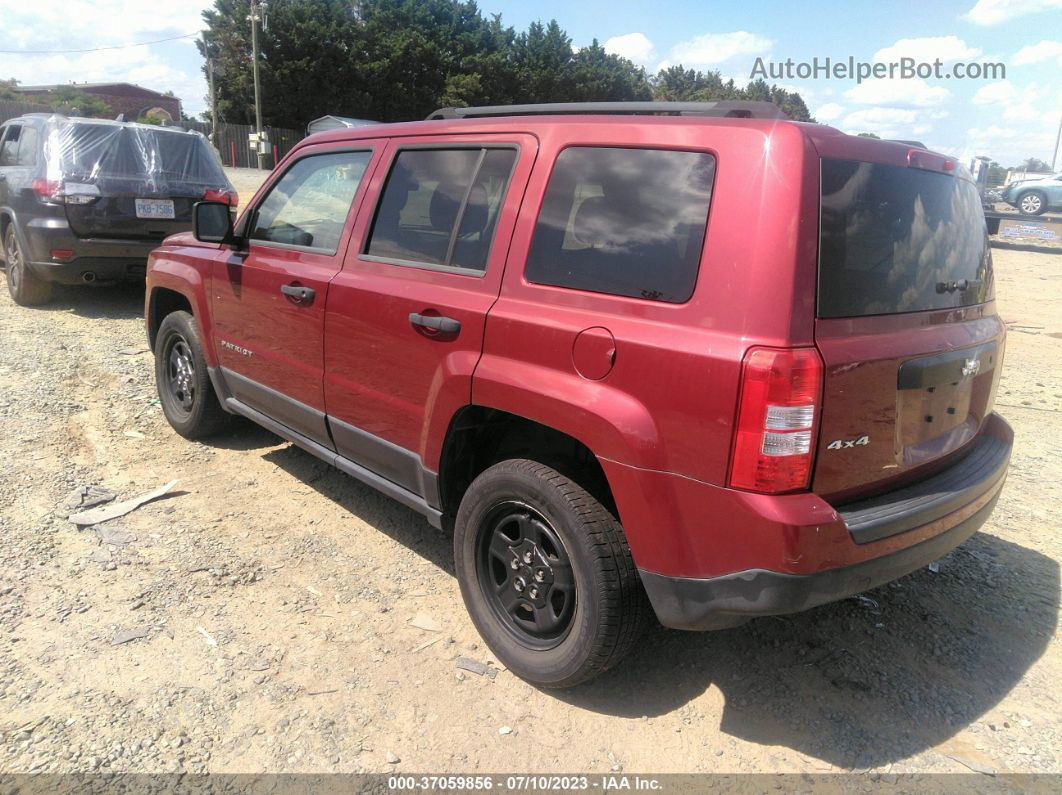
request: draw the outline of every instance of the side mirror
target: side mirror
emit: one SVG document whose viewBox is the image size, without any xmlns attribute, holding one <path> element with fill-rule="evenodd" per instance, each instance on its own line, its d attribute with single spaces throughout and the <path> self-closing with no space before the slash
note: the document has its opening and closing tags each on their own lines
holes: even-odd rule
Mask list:
<svg viewBox="0 0 1062 795">
<path fill-rule="evenodd" d="M 193 228 L 196 239 L 202 242 L 228 244 L 236 243 L 233 227 L 233 221 L 229 204 L 220 202 L 202 201 L 193 204 Z"/>
</svg>

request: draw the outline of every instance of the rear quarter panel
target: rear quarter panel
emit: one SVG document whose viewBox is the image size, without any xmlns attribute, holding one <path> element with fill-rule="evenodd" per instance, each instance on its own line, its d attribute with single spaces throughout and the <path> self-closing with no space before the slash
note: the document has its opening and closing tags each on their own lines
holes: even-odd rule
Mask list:
<svg viewBox="0 0 1062 795">
<path fill-rule="evenodd" d="M 595 119 L 593 123 L 560 125 L 540 131 L 540 151 L 514 233 L 500 298 L 488 316 L 484 353 L 473 380 L 473 403 L 512 412 L 565 432 L 582 441 L 596 456 L 645 469 L 676 473 L 720 485 L 726 478 L 741 359 L 749 345 L 811 345 L 813 340 L 815 238 L 817 233 L 817 163 L 801 129 L 796 124 L 717 120 L 709 125 L 690 119 L 648 119 L 634 124 Z M 524 269 L 542 197 L 558 152 L 569 146 L 688 149 L 709 152 L 716 157 L 716 174 L 697 284 L 692 298 L 684 304 L 671 304 L 533 284 L 524 277 Z M 603 379 L 589 380 L 576 371 L 572 351 L 577 334 L 592 327 L 606 327 L 615 339 L 614 367 Z"/>
</svg>

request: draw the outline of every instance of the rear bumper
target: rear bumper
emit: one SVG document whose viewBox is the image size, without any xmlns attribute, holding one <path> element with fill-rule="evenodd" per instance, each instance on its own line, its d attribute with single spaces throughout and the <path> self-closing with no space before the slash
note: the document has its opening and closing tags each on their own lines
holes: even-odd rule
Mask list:
<svg viewBox="0 0 1062 795">
<path fill-rule="evenodd" d="M 997 415 L 991 416 L 984 433 L 967 456 L 946 470 L 918 484 L 836 510 L 853 562 L 839 566 L 824 558 L 818 570 L 805 570 L 815 565 L 813 546 L 804 547 L 803 573 L 753 567 L 709 577 L 671 576 L 639 568 L 646 591 L 661 623 L 672 628 L 695 630 L 719 629 L 738 625 L 753 617 L 793 613 L 858 594 L 904 576 L 941 557 L 972 536 L 989 519 L 1005 480 L 1012 443 L 1010 427 Z M 829 534 L 833 523 L 815 529 Z M 788 525 L 778 524 L 778 533 L 785 533 Z"/>
<path fill-rule="evenodd" d="M 161 244 L 161 240 L 132 240 L 101 238 L 80 238 L 72 232 L 65 218 L 35 218 L 27 222 L 24 228 L 28 250 L 27 260 L 32 271 L 42 279 L 63 284 L 79 284 L 93 281 L 106 282 L 144 279 L 148 254 Z M 52 258 L 53 250 L 69 251 L 73 255 L 60 261 Z"/>
</svg>

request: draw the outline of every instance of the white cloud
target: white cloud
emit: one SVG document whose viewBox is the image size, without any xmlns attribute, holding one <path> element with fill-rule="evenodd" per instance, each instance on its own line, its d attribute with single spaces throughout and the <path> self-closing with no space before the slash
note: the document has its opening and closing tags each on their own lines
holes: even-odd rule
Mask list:
<svg viewBox="0 0 1062 795">
<path fill-rule="evenodd" d="M 843 120 L 843 129 L 850 134 L 857 134 L 863 132 L 870 132 L 885 138 L 901 138 L 910 137 L 912 130 L 920 116 L 917 111 L 893 108 L 869 108 L 850 113 Z"/>
<path fill-rule="evenodd" d="M 891 46 L 877 51 L 872 58 L 876 62 L 885 63 L 898 62 L 903 58 L 911 58 L 918 62 L 930 63 L 937 59 L 946 62 L 975 59 L 982 53 L 980 49 L 968 46 L 962 39 L 952 36 L 909 38 L 901 39 Z"/>
<path fill-rule="evenodd" d="M 774 42 L 769 38 L 745 31 L 736 31 L 718 34 L 708 33 L 677 44 L 670 51 L 666 63 L 673 64 L 681 64 L 687 68 L 708 67 L 718 65 L 737 57 L 762 55 L 770 51 Z"/>
<path fill-rule="evenodd" d="M 81 82 L 130 82 L 158 91 L 171 90 L 179 97 L 186 112 L 195 113 L 204 107 L 205 81 L 199 69 L 199 57 L 190 38 L 166 44 L 130 47 L 126 45 L 195 33 L 204 28 L 201 12 L 212 5 L 211 0 L 185 0 L 169 3 L 148 3 L 143 0 L 34 0 L 30 4 L 19 0 L 0 0 L 0 25 L 4 32 L 5 49 L 30 50 L 82 49 L 124 47 L 120 49 L 100 49 L 94 52 L 56 54 L 0 54 L 0 76 L 14 78 L 24 85 Z"/>
<path fill-rule="evenodd" d="M 976 4 L 963 17 L 974 24 L 985 26 L 992 26 L 1023 16 L 1048 10 L 1055 10 L 1062 9 L 1062 0 L 977 0 Z"/>
<path fill-rule="evenodd" d="M 612 37 L 606 40 L 603 45 L 606 52 L 626 58 L 639 65 L 647 65 L 654 59 L 654 46 L 650 39 L 640 32 L 636 32 Z"/>
<path fill-rule="evenodd" d="M 1007 166 L 1014 165 L 1029 157 L 1036 157 L 1046 160 L 1050 159 L 1055 138 L 1056 129 L 1046 125 L 1030 126 L 1010 126 L 990 125 L 986 127 L 971 127 L 966 134 L 965 150 L 980 155 L 986 155 Z"/>
<path fill-rule="evenodd" d="M 829 122 L 837 119 L 844 114 L 844 108 L 840 104 L 834 103 L 826 103 L 813 112 L 814 118 L 821 122 Z"/>
<path fill-rule="evenodd" d="M 951 97 L 951 92 L 940 86 L 931 86 L 922 79 L 875 79 L 866 81 L 846 91 L 844 97 L 858 104 L 897 108 L 924 108 L 940 106 Z"/>
<path fill-rule="evenodd" d="M 70 49 L 124 44 L 195 32 L 204 28 L 201 12 L 214 4 L 208 0 L 183 0 L 166 3 L 150 3 L 143 0 L 34 0 L 30 4 L 19 0 L 0 0 L 0 10 L 4 15 L 6 49 Z"/>
<path fill-rule="evenodd" d="M 996 117 L 1003 120 L 1020 123 L 1041 122 L 1047 123 L 1058 115 L 1051 99 L 1052 88 L 1033 81 L 1019 88 L 1007 80 L 989 84 L 979 89 L 971 100 L 972 104 L 996 106 Z"/>
<path fill-rule="evenodd" d="M 993 83 L 987 84 L 978 89 L 970 101 L 974 104 L 979 105 L 994 104 L 1011 101 L 1018 93 L 1014 85 L 1008 80 L 1004 80 Z"/>
<path fill-rule="evenodd" d="M 1014 65 L 1026 65 L 1051 60 L 1055 60 L 1062 67 L 1062 42 L 1045 40 L 1037 44 L 1024 47 L 1014 55 L 1012 61 Z"/>
</svg>

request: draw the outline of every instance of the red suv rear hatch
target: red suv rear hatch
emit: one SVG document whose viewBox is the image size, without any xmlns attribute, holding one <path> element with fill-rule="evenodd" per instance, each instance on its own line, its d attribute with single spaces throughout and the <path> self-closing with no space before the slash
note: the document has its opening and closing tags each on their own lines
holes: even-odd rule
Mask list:
<svg viewBox="0 0 1062 795">
<path fill-rule="evenodd" d="M 1004 326 L 995 313 L 991 256 L 979 196 L 973 184 L 955 172 L 954 163 L 923 150 L 912 150 L 900 161 L 896 145 L 882 144 L 886 163 L 822 156 L 816 342 L 825 364 L 822 416 L 812 489 L 836 503 L 915 480 L 959 454 L 977 435 L 991 410 L 1003 357 Z"/>
</svg>

